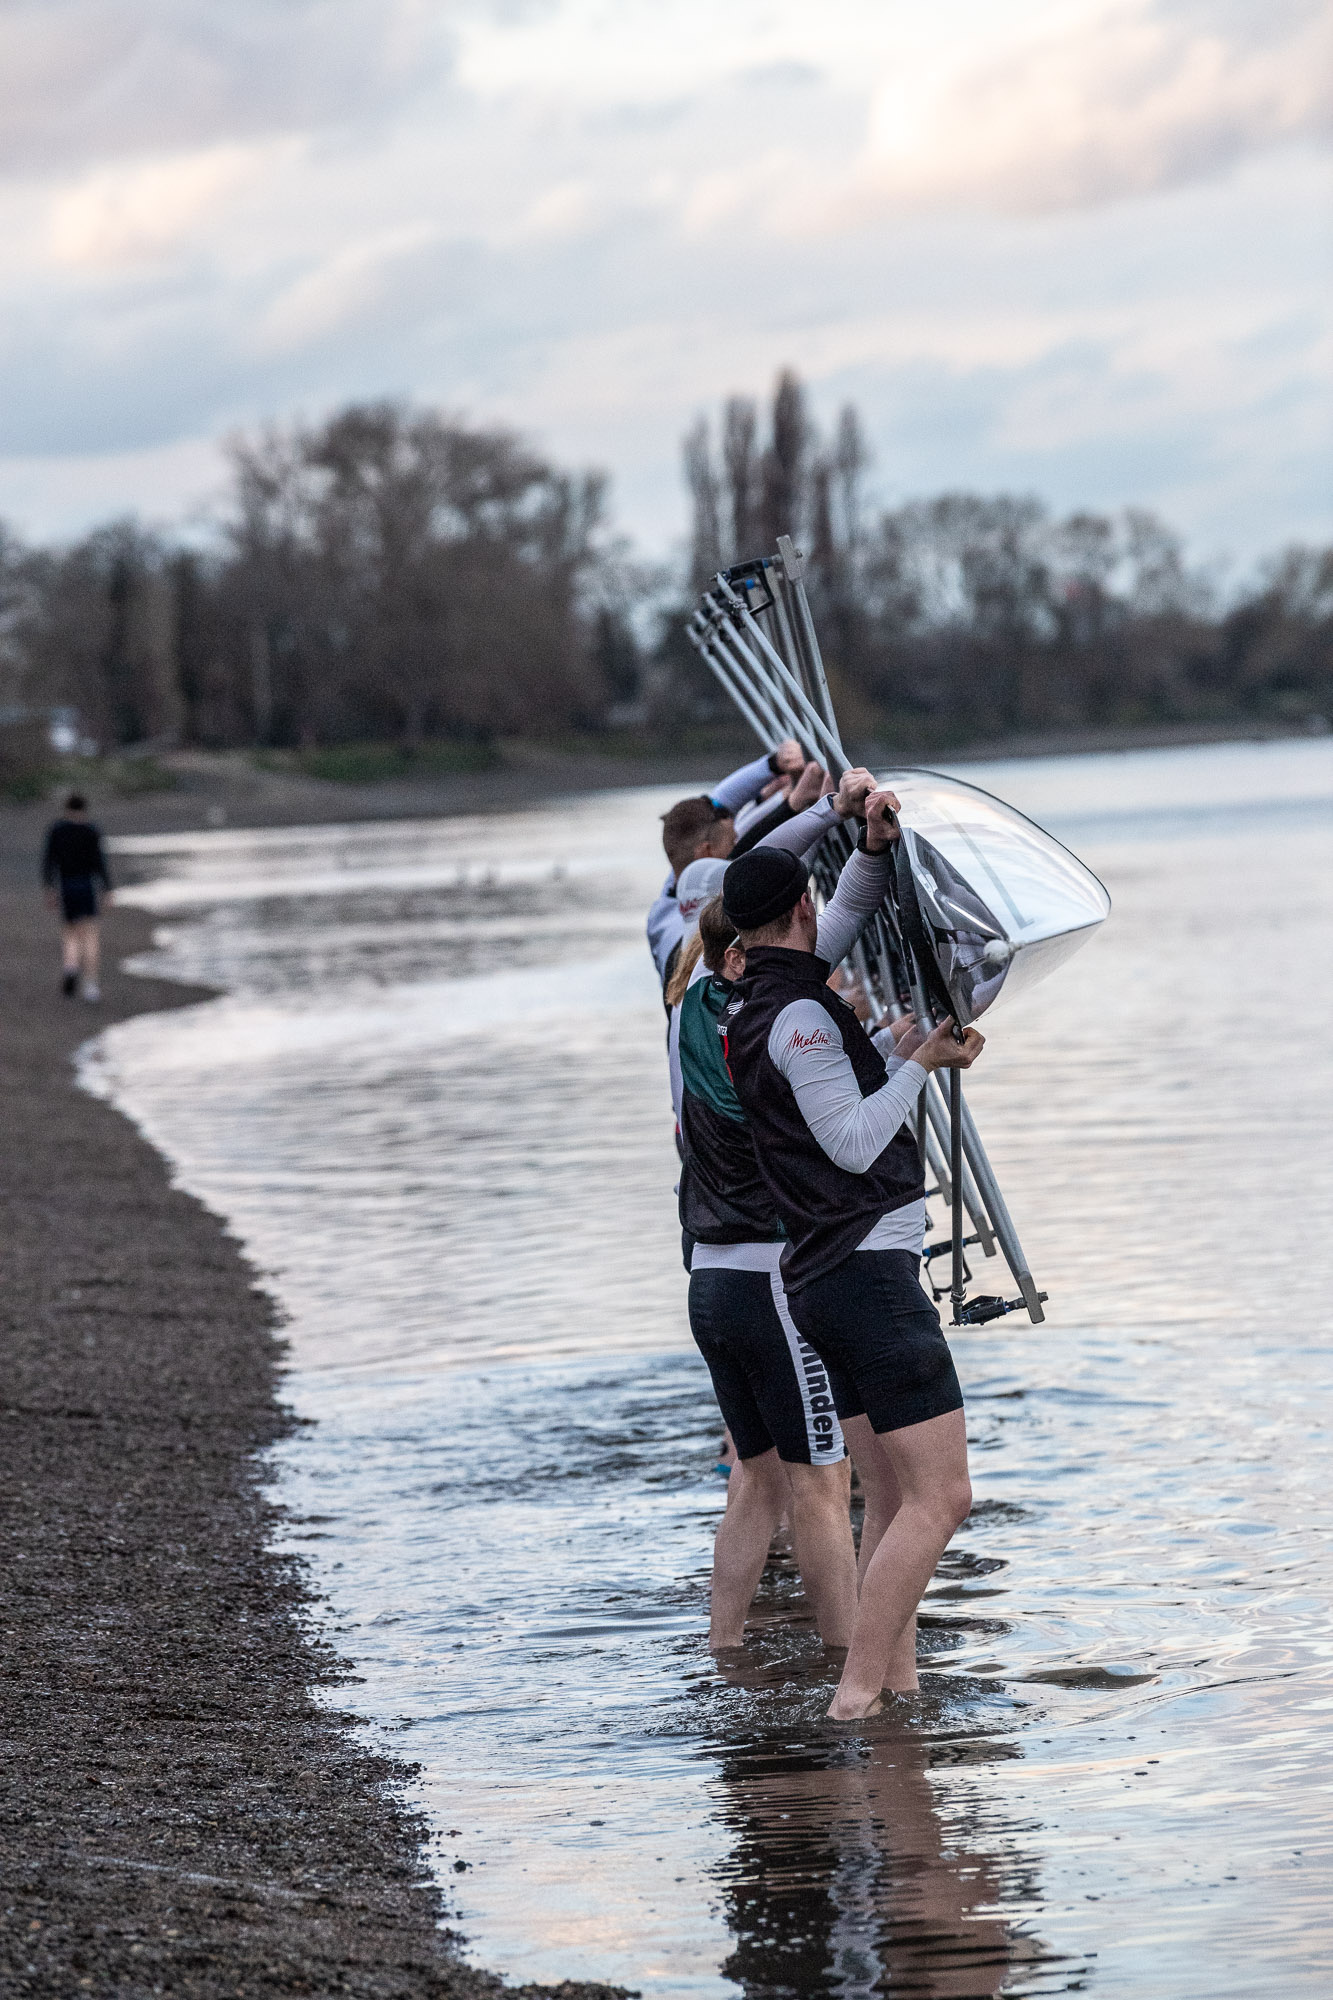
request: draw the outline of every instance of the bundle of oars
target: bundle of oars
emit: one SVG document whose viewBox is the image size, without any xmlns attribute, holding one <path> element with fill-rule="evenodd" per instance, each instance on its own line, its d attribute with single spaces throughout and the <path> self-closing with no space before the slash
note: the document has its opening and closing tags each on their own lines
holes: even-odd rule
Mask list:
<svg viewBox="0 0 1333 2000">
<path fill-rule="evenodd" d="M 766 749 L 794 736 L 837 777 L 847 766 L 802 574 L 803 560 L 788 536 L 782 536 L 775 555 L 741 564 L 719 574 L 687 626 L 688 637 Z M 962 1093 L 957 1070 L 933 1072 L 919 1104 L 918 1136 L 931 1194 L 947 1202 L 953 1222 L 950 1237 L 926 1244 L 925 1269 L 929 1275 L 937 1259 L 949 1256 L 954 1323 L 977 1325 L 1024 1307 L 1033 1321 L 1043 1320 L 1042 1301 Z M 937 971 L 904 922 L 904 904 L 914 906 L 906 854 L 900 857 L 898 892 L 886 899 L 854 948 L 850 969 L 865 995 L 875 1026 L 910 1012 L 929 1025 L 948 1011 Z M 1001 1250 L 1022 1295 L 1010 1302 L 990 1295 L 967 1299 L 966 1249 L 976 1246 L 988 1258 Z M 826 901 L 852 848 L 852 834 L 840 822 L 818 849 L 812 872 L 817 894 Z"/>
</svg>

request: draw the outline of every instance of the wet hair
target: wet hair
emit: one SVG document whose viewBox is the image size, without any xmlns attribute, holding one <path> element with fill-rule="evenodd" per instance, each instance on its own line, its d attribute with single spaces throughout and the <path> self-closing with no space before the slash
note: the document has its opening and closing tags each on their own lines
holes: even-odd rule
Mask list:
<svg viewBox="0 0 1333 2000">
<path fill-rule="evenodd" d="M 717 806 L 707 794 L 678 801 L 663 817 L 663 844 L 670 864 L 678 875 L 692 860 L 697 859 L 700 844 L 718 820 L 732 818 L 730 810 Z"/>
<path fill-rule="evenodd" d="M 689 985 L 691 976 L 700 956 L 701 944 L 700 934 L 697 929 L 683 940 L 677 953 L 670 977 L 664 991 L 664 997 L 668 1006 L 673 1008 L 681 1003 Z"/>
<path fill-rule="evenodd" d="M 720 894 L 703 906 L 700 912 L 698 934 L 701 940 L 704 961 L 711 973 L 720 974 L 723 969 L 727 950 L 740 941 L 736 927 L 726 915 Z"/>
<path fill-rule="evenodd" d="M 65 811 L 81 812 L 86 810 L 86 798 L 78 792 L 69 794 L 65 802 Z"/>
</svg>

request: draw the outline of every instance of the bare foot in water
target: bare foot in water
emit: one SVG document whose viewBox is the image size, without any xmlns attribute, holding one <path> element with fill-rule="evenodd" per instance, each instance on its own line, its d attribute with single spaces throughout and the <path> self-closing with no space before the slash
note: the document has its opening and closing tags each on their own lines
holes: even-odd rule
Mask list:
<svg viewBox="0 0 1333 2000">
<path fill-rule="evenodd" d="M 838 1690 L 827 1714 L 829 1720 L 850 1720 L 865 1719 L 879 1714 L 883 1707 L 882 1696 L 877 1693 L 868 1700 Z"/>
<path fill-rule="evenodd" d="M 832 1720 L 852 1720 L 871 1716 L 882 1712 L 884 1695 L 911 1695 L 919 1692 L 919 1681 L 914 1671 L 908 1685 L 894 1685 L 887 1682 L 881 1689 L 870 1692 L 858 1692 L 855 1688 L 840 1684 L 827 1715 Z M 899 1676 L 905 1683 L 907 1676 L 905 1671 Z"/>
</svg>

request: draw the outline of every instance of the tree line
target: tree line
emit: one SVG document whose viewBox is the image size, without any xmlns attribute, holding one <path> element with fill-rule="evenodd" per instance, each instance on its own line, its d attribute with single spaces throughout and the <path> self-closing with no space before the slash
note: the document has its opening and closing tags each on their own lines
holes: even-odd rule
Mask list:
<svg viewBox="0 0 1333 2000">
<path fill-rule="evenodd" d="M 362 742 L 491 744 L 498 738 L 731 723 L 731 712 L 680 633 L 692 596 L 718 567 L 770 550 L 789 531 L 808 554 L 811 597 L 847 734 L 916 749 L 1095 727 L 1242 721 L 1317 729 L 1333 717 L 1333 549 L 1289 548 L 1231 596 L 1190 566 L 1179 538 L 1148 512 L 1055 514 L 1030 496 L 946 494 L 884 510 L 869 501 L 870 454 L 854 407 L 823 436 L 798 378 L 784 371 L 767 403 L 736 395 L 683 439 L 691 534 L 683 563 L 658 570 L 654 594 L 629 573 L 608 521 L 604 478 L 556 467 L 515 434 L 388 404 L 349 407 L 320 424 L 278 427 L 232 444 L 229 499 L 211 538 L 198 547 L 120 520 L 62 548 L 29 547 L 0 528 L 0 714 L 10 721 L 66 709 L 95 746 L 309 747 Z"/>
<path fill-rule="evenodd" d="M 380 405 L 350 407 L 320 425 L 276 428 L 232 445 L 229 503 L 211 547 L 185 547 L 129 521 L 116 522 L 63 549 L 25 549 L 11 535 L 0 542 L 0 622 L 7 703 L 70 708 L 98 746 L 162 744 L 296 746 L 375 740 L 417 745 L 429 739 L 480 741 L 541 728 L 597 728 L 626 684 L 621 612 L 608 595 L 616 550 L 606 537 L 604 479 L 555 468 L 510 431 L 453 423 L 436 414 Z"/>
<path fill-rule="evenodd" d="M 1333 548 L 1290 547 L 1264 565 L 1258 579 L 1231 593 L 1189 565 L 1181 538 L 1145 509 L 1058 516 L 1033 497 L 952 493 L 878 510 L 867 502 L 868 447 L 856 408 L 843 408 L 829 438 L 820 435 L 797 377 L 781 374 L 765 418 L 753 398 L 731 397 L 714 423 L 701 416 L 684 440 L 683 461 L 691 499 L 690 582 L 697 589 L 717 568 L 775 548 L 778 532 L 791 532 L 809 559 L 808 587 L 839 709 L 851 732 L 918 747 L 1103 727 L 1252 722 L 1323 730 L 1333 722 Z M 708 704 L 716 698 L 678 646 L 675 671 Z"/>
</svg>

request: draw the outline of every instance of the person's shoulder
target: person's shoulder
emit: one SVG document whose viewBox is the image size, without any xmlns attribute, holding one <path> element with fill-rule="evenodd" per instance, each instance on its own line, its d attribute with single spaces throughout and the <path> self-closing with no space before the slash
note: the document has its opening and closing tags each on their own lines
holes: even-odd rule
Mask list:
<svg viewBox="0 0 1333 2000">
<path fill-rule="evenodd" d="M 819 1051 L 840 1049 L 843 1043 L 837 1025 L 816 995 L 807 995 L 793 1000 L 781 1009 L 773 1021 L 768 1040 L 770 1055 L 780 1069 L 793 1060 Z"/>
<path fill-rule="evenodd" d="M 700 1011 L 702 996 L 698 982 L 691 980 L 680 999 L 672 1010 L 675 1017 L 679 1019 L 682 1029 Z"/>
</svg>

